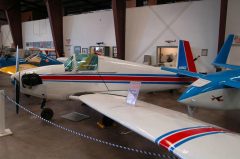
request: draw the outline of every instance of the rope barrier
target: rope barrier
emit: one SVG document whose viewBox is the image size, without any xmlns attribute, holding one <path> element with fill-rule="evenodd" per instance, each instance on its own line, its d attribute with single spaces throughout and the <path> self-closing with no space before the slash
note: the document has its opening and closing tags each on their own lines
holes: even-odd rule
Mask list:
<svg viewBox="0 0 240 159">
<path fill-rule="evenodd" d="M 63 130 L 67 132 L 71 133 L 75 135 L 86 139 L 91 141 L 99 143 L 112 147 L 124 150 L 141 154 L 148 156 L 157 157 L 167 159 L 177 159 L 177 157 L 165 154 L 155 153 L 157 152 L 152 152 L 135 148 L 133 148 L 125 146 L 118 144 L 113 143 L 100 139 L 98 139 L 94 137 L 84 134 L 86 133 L 78 132 L 77 131 L 67 128 L 66 128 L 58 124 L 51 121 L 45 119 L 29 110 L 25 107 L 17 103 L 11 98 L 5 94 L 3 94 L 8 100 L 14 104 L 19 106 L 19 108 L 20 108 L 26 112 L 47 123 L 55 127 Z"/>
</svg>

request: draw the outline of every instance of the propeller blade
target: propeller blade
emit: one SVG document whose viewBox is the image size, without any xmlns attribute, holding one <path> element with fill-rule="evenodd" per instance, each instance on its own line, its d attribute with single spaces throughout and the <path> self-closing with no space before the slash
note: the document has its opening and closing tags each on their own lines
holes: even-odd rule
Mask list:
<svg viewBox="0 0 240 159">
<path fill-rule="evenodd" d="M 19 81 L 15 79 L 15 99 L 17 104 L 16 105 L 16 112 L 18 115 L 19 111 L 19 106 L 18 106 L 20 98 L 20 81 Z M 16 72 L 19 72 L 19 51 L 18 47 L 17 45 L 16 54 Z M 20 73 L 19 73 L 19 77 L 20 77 Z"/>
<path fill-rule="evenodd" d="M 16 72 L 19 72 L 19 50 L 17 45 L 16 52 Z"/>
<path fill-rule="evenodd" d="M 17 104 L 16 105 L 16 112 L 18 115 L 19 111 L 19 105 L 18 107 L 20 96 L 20 85 L 19 81 L 15 80 L 15 91 L 16 95 L 15 93 L 15 99 Z"/>
</svg>

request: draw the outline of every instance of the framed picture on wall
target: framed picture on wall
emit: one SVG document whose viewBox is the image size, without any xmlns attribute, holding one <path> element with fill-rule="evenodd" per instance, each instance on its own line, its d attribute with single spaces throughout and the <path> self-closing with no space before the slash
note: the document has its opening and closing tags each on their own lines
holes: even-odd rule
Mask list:
<svg viewBox="0 0 240 159">
<path fill-rule="evenodd" d="M 81 52 L 81 46 L 74 46 L 74 53 L 76 54 L 80 54 Z"/>
<path fill-rule="evenodd" d="M 157 46 L 157 50 L 156 54 L 157 60 L 156 62 L 158 66 L 175 67 L 176 67 L 177 55 L 178 51 L 178 47 L 176 46 Z"/>
<path fill-rule="evenodd" d="M 117 48 L 118 47 L 114 46 L 112 48 L 113 52 L 113 56 L 112 54 L 113 58 L 117 58 Z"/>
<path fill-rule="evenodd" d="M 88 48 L 82 48 L 82 53 L 84 54 L 88 54 Z"/>
<path fill-rule="evenodd" d="M 235 35 L 234 38 L 233 46 L 234 45 L 240 46 L 240 35 Z"/>
<path fill-rule="evenodd" d="M 208 49 L 202 49 L 201 54 L 201 56 L 207 56 L 208 54 Z"/>
</svg>

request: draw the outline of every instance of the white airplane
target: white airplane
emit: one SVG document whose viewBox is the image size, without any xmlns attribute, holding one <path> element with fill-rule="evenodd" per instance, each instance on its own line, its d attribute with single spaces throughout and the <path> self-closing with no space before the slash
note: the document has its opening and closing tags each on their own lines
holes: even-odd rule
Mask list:
<svg viewBox="0 0 240 159">
<path fill-rule="evenodd" d="M 20 91 L 24 94 L 38 97 L 43 99 L 41 108 L 45 107 L 46 99 L 68 100 L 71 95 L 79 95 L 93 93 L 101 93 L 127 96 L 129 84 L 132 81 L 141 81 L 141 91 L 144 92 L 177 89 L 183 85 L 191 83 L 194 79 L 177 75 L 168 71 L 161 70 L 161 68 L 149 66 L 112 58 L 102 56 L 98 56 L 94 54 L 81 54 L 71 56 L 64 64 L 47 66 L 25 70 L 17 73 L 11 76 L 12 80 L 17 80 L 20 87 Z M 196 72 L 196 68 L 194 62 L 189 42 L 180 40 L 179 47 L 178 68 L 182 69 L 186 69 L 192 72 Z M 52 110 L 48 109 L 43 109 L 43 117 L 47 116 L 51 118 Z"/>
<path fill-rule="evenodd" d="M 192 81 L 193 79 L 170 73 L 161 69 L 134 63 L 100 56 L 90 55 L 82 55 L 78 57 L 73 56 L 63 65 L 49 66 L 27 70 L 14 74 L 11 78 L 17 82 L 16 86 L 21 88 L 21 92 L 43 98 L 64 100 L 68 99 L 80 101 L 108 117 L 139 134 L 160 146 L 162 146 L 180 158 L 185 159 L 224 159 L 229 158 L 234 159 L 238 159 L 240 155 L 239 146 L 240 148 L 240 136 L 213 125 L 210 125 L 192 118 L 187 115 L 141 101 L 137 101 L 135 106 L 127 104 L 125 97 L 117 95 L 127 93 L 129 81 L 142 81 L 141 91 L 145 91 L 162 90 L 179 88 L 181 85 Z M 191 71 L 196 71 L 190 52 L 190 47 L 188 42 L 180 41 L 178 64 L 178 68 L 187 69 Z"/>
<path fill-rule="evenodd" d="M 198 107 L 202 107 L 214 109 L 229 110 L 240 109 L 240 101 L 239 103 L 240 95 L 240 66 L 230 65 L 232 64 L 226 64 L 228 56 L 230 52 L 234 38 L 234 34 L 228 35 L 228 37 L 222 48 L 213 63 L 216 66 L 223 67 L 229 69 L 224 71 L 213 73 L 206 75 L 180 70 L 175 69 L 171 68 L 162 68 L 165 70 L 171 71 L 175 73 L 196 78 L 199 78 L 195 82 L 191 84 L 181 96 L 178 101 L 192 107 L 193 108 Z"/>
</svg>

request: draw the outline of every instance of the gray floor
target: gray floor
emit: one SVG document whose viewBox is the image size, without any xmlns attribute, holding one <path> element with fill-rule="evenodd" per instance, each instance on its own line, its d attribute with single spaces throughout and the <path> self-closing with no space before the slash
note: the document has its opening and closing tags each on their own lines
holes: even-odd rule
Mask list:
<svg viewBox="0 0 240 159">
<path fill-rule="evenodd" d="M 12 130 L 14 134 L 11 136 L 0 138 L 0 159 L 69 159 L 75 159 L 79 158 L 84 159 L 94 159 L 98 158 L 111 159 L 125 159 L 129 158 L 134 159 L 150 158 L 146 156 L 113 148 L 97 143 L 92 142 L 73 135 L 64 131 L 47 124 L 21 110 L 19 115 L 15 115 L 15 107 L 13 104 L 6 100 L 6 126 Z M 102 115 L 76 101 L 48 101 L 46 105 L 50 107 L 54 110 L 55 114 L 53 121 L 65 127 L 78 131 L 83 132 L 89 135 L 105 140 L 127 146 L 166 154 L 167 152 L 159 147 L 138 135 L 132 132 L 122 136 L 121 132 L 127 132 L 128 130 L 120 125 L 116 124 L 114 127 L 103 129 L 97 127 L 96 122 L 101 119 Z M 226 112 L 222 111 L 198 109 L 194 116 L 199 119 L 207 122 L 215 124 L 233 131 L 240 132 L 239 119 L 240 111 L 230 111 Z M 185 106 L 175 102 L 179 95 L 178 93 L 160 92 L 158 93 L 154 93 L 144 94 L 140 96 L 141 100 L 166 107 L 167 108 L 183 112 L 187 112 Z M 25 106 L 29 109 L 38 114 L 40 113 L 40 106 L 41 100 L 33 97 L 28 98 L 21 94 L 21 104 Z M 74 111 L 82 113 L 92 116 L 88 119 L 80 122 L 73 122 L 60 117 L 63 115 Z M 9 77 L 0 73 L 0 89 L 4 89 L 9 96 L 14 97 L 14 91 L 13 87 L 10 83 Z"/>
</svg>

